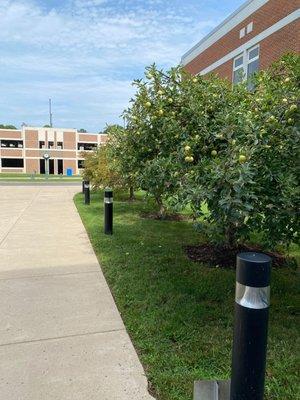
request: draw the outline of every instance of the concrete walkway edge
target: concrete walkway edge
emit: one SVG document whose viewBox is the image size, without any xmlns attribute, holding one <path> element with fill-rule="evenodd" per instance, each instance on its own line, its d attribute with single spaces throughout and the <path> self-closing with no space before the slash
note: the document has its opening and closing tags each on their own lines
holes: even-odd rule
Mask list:
<svg viewBox="0 0 300 400">
<path fill-rule="evenodd" d="M 12 400 L 153 400 L 147 390 L 147 382 L 144 371 L 125 328 L 73 201 L 74 194 L 80 190 L 80 186 L 57 185 L 53 186 L 1 185 L 0 192 L 0 399 Z"/>
</svg>

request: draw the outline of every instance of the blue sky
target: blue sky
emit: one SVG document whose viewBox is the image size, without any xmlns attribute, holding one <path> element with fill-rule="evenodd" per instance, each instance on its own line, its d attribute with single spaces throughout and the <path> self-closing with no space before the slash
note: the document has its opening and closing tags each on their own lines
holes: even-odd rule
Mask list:
<svg viewBox="0 0 300 400">
<path fill-rule="evenodd" d="M 128 103 L 133 93 L 132 80 L 143 75 L 144 67 L 154 62 L 164 69 L 179 63 L 181 55 L 238 7 L 244 0 L 66 0 L 0 0 L 0 123 L 10 123 L 19 127 L 22 122 L 32 125 L 45 125 L 48 121 L 48 98 L 52 97 L 54 125 L 60 127 L 84 128 L 90 131 L 98 132 L 108 123 L 120 122 L 119 116 Z"/>
</svg>

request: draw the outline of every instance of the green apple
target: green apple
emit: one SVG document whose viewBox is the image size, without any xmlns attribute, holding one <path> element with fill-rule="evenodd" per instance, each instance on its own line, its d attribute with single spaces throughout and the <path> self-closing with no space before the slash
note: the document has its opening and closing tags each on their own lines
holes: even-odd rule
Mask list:
<svg viewBox="0 0 300 400">
<path fill-rule="evenodd" d="M 145 106 L 148 108 L 152 107 L 151 106 L 151 101 L 150 103 L 149 101 L 145 103 Z"/>
<path fill-rule="evenodd" d="M 290 107 L 290 111 L 292 112 L 296 111 L 298 107 L 297 106 L 296 104 L 292 104 Z"/>
<path fill-rule="evenodd" d="M 168 98 L 168 101 L 170 104 L 173 103 L 173 99 L 172 98 Z"/>
<path fill-rule="evenodd" d="M 240 163 L 244 163 L 246 160 L 246 156 L 242 154 L 240 154 L 239 159 L 239 161 Z"/>
<path fill-rule="evenodd" d="M 161 108 L 158 112 L 158 113 L 161 117 L 164 113 L 164 112 Z"/>
<path fill-rule="evenodd" d="M 212 150 L 211 153 L 211 155 L 215 157 L 218 153 L 217 152 L 216 150 Z"/>
<path fill-rule="evenodd" d="M 191 156 L 186 156 L 185 159 L 186 162 L 193 162 L 194 160 L 195 159 Z"/>
<path fill-rule="evenodd" d="M 186 151 L 184 152 L 189 152 L 191 149 L 191 147 L 187 145 L 186 145 L 184 149 Z"/>
</svg>

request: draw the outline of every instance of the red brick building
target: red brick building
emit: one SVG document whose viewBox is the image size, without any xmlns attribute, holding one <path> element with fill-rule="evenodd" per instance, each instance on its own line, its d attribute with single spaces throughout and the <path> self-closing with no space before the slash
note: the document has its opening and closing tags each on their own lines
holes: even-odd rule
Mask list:
<svg viewBox="0 0 300 400">
<path fill-rule="evenodd" d="M 182 58 L 182 64 L 190 73 L 203 75 L 211 72 L 216 73 L 221 77 L 229 79 L 235 83 L 250 76 L 255 71 L 266 68 L 286 52 L 300 52 L 300 0 L 248 0 L 239 8 L 185 54 Z"/>
</svg>

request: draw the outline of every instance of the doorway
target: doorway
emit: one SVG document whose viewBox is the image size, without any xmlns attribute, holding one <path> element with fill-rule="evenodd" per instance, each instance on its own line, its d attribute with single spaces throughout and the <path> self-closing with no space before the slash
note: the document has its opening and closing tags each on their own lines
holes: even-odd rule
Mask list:
<svg viewBox="0 0 300 400">
<path fill-rule="evenodd" d="M 49 174 L 54 174 L 54 159 L 49 159 Z"/>
<path fill-rule="evenodd" d="M 61 159 L 56 160 L 58 161 L 58 174 L 63 174 L 63 160 Z"/>
<path fill-rule="evenodd" d="M 45 174 L 45 159 L 40 159 L 40 174 Z"/>
</svg>

